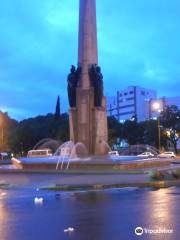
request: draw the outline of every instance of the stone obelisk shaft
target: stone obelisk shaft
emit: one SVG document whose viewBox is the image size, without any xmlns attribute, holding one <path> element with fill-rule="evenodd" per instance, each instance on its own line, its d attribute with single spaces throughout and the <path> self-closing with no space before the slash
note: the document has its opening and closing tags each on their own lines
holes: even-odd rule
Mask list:
<svg viewBox="0 0 180 240">
<path fill-rule="evenodd" d="M 97 96 L 97 87 L 93 86 L 92 82 L 92 78 L 90 79 L 90 69 L 95 68 L 96 64 L 98 65 L 97 35 L 96 14 L 96 0 L 80 0 L 79 31 L 78 59 L 78 65 L 81 69 L 81 73 L 77 88 L 76 89 L 76 105 L 74 108 L 70 108 L 70 139 L 75 143 L 83 143 L 87 149 L 89 154 L 102 155 L 106 153 L 107 151 L 105 144 L 103 144 L 107 142 L 107 122 L 105 102 L 105 96 L 102 100 L 102 105 L 97 107 L 95 104 L 95 96 Z M 97 84 L 98 79 L 96 79 Z"/>
<path fill-rule="evenodd" d="M 78 55 L 78 63 L 82 68 L 82 74 L 80 82 L 80 86 L 84 89 L 86 89 L 90 88 L 90 84 L 88 72 L 89 66 L 93 64 L 98 64 L 97 35 L 96 14 L 96 0 L 80 0 L 80 4 L 79 9 L 80 12 L 79 17 L 79 34 Z"/>
</svg>

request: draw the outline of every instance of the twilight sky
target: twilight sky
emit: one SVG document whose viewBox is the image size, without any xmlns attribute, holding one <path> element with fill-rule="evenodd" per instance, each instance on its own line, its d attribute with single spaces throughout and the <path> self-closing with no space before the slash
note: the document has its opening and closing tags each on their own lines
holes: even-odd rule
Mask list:
<svg viewBox="0 0 180 240">
<path fill-rule="evenodd" d="M 0 7 L 1 11 L 0 18 L 0 110 L 8 111 L 9 115 L 19 120 L 25 118 L 50 112 L 54 112 L 57 95 L 60 95 L 62 111 L 67 111 L 67 105 L 66 80 L 71 64 L 77 64 L 77 42 L 78 20 L 78 0 L 0 0 Z M 138 85 L 149 88 L 156 89 L 159 96 L 178 96 L 180 91 L 180 1 L 176 0 L 97 0 L 98 39 L 99 51 L 99 64 L 101 65 L 104 77 L 105 93 L 108 96 L 114 95 L 117 90 L 127 87 L 129 85 Z"/>
</svg>

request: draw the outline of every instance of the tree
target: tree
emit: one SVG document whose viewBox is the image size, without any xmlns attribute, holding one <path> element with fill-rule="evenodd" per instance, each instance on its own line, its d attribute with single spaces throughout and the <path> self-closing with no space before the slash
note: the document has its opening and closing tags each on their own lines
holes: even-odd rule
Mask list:
<svg viewBox="0 0 180 240">
<path fill-rule="evenodd" d="M 153 146 L 157 146 L 158 142 L 157 144 L 158 135 L 157 126 L 157 122 L 154 120 L 150 120 L 148 121 L 140 122 L 139 125 L 140 134 L 139 139 L 140 137 L 140 143 L 144 144 L 148 144 Z"/>
<path fill-rule="evenodd" d="M 137 122 L 137 120 L 138 119 L 134 118 L 133 119 L 125 121 L 125 122 L 123 126 L 123 138 L 126 139 L 129 144 L 129 145 L 133 145 L 139 143 L 140 134 L 139 133 L 139 126 Z"/>
<path fill-rule="evenodd" d="M 110 146 L 111 146 L 117 142 L 117 138 L 122 138 L 122 124 L 120 123 L 119 122 L 115 117 L 108 117 L 108 141 Z"/>
<path fill-rule="evenodd" d="M 31 149 L 41 140 L 45 138 L 51 138 L 59 141 L 60 142 L 64 142 L 68 140 L 69 138 L 69 127 L 68 114 L 64 114 L 60 115 L 59 119 L 55 119 L 53 114 L 50 114 L 50 113 L 45 116 L 38 116 L 34 118 L 25 119 L 18 124 L 15 130 L 15 134 L 13 135 L 17 136 L 13 139 L 12 150 L 18 153 L 22 151 L 26 152 Z"/>
<path fill-rule="evenodd" d="M 180 138 L 180 111 L 177 106 L 173 105 L 169 106 L 167 106 L 164 111 L 160 114 L 160 120 L 162 125 L 164 129 L 164 134 L 165 132 L 166 136 L 170 141 L 173 144 L 175 152 L 177 153 L 177 143 Z"/>
<path fill-rule="evenodd" d="M 60 97 L 58 96 L 56 105 L 55 118 L 55 119 L 59 119 L 60 115 Z"/>
<path fill-rule="evenodd" d="M 16 120 L 12 119 L 8 116 L 8 113 L 0 111 L 0 151 L 11 151 L 11 148 L 12 142 L 14 138 L 14 129 L 16 129 L 18 122 Z"/>
</svg>

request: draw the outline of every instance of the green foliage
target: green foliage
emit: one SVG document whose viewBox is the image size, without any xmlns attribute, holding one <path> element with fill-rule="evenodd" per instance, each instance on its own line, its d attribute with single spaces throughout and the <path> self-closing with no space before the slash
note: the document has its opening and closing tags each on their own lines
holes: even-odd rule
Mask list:
<svg viewBox="0 0 180 240">
<path fill-rule="evenodd" d="M 177 106 L 171 105 L 173 106 L 167 106 L 165 110 L 161 113 L 160 118 L 161 123 L 163 127 L 164 132 L 164 136 L 166 136 L 166 138 L 170 140 L 170 141 L 173 145 L 176 153 L 177 153 L 177 143 L 180 138 L 180 111 Z"/>
<path fill-rule="evenodd" d="M 11 151 L 11 146 L 13 139 L 13 133 L 16 128 L 18 124 L 18 122 L 12 119 L 8 116 L 8 113 L 4 113 L 0 111 L 0 151 Z"/>
<path fill-rule="evenodd" d="M 69 115 L 65 114 L 60 115 L 58 119 L 55 118 L 53 114 L 49 114 L 45 116 L 39 116 L 34 118 L 30 118 L 22 121 L 20 122 L 19 123 L 14 133 L 15 136 L 14 139 L 12 147 L 13 151 L 18 152 L 25 151 L 25 152 L 34 147 L 36 143 L 45 138 L 50 138 L 64 142 L 68 140 L 69 138 L 69 125 L 68 116 Z"/>
<path fill-rule="evenodd" d="M 56 119 L 58 120 L 60 117 L 60 97 L 58 96 L 56 105 L 55 118 Z"/>
<path fill-rule="evenodd" d="M 53 114 L 48 114 L 45 116 L 38 116 L 34 118 L 31 118 L 18 122 L 10 118 L 7 113 L 0 112 L 0 150 L 17 152 L 17 153 L 31 149 L 42 139 L 47 138 L 51 138 L 59 141 L 64 142 L 69 140 L 69 125 L 68 114 L 61 114 L 58 118 Z M 124 138 L 130 145 L 139 144 L 147 144 L 158 147 L 158 127 L 157 120 L 153 120 L 137 123 L 136 118 L 127 121 L 123 124 L 119 122 L 116 118 L 112 117 L 108 117 L 108 131 L 109 143 L 111 146 L 116 143 L 117 143 L 117 139 L 123 140 Z M 180 112 L 176 106 L 170 106 L 165 109 L 161 114 L 160 118 L 161 132 L 161 146 L 167 147 L 167 141 L 170 140 L 174 146 L 175 150 L 177 150 L 177 142 L 180 136 Z"/>
<path fill-rule="evenodd" d="M 118 122 L 118 120 L 114 117 L 108 117 L 108 133 L 109 145 L 111 146 L 116 143 L 117 139 L 117 138 L 121 138 L 122 136 L 122 124 Z"/>
<path fill-rule="evenodd" d="M 123 128 L 123 138 L 127 140 L 127 142 L 131 145 L 133 145 L 139 142 L 139 139 L 140 137 L 138 124 L 136 120 L 136 119 L 134 120 L 128 120 L 124 123 Z"/>
<path fill-rule="evenodd" d="M 112 118 L 108 118 L 109 141 L 109 142 L 111 146 L 116 143 L 117 139 L 117 138 L 121 140 L 124 139 L 128 142 L 129 145 L 142 144 L 148 144 L 158 148 L 158 125 L 157 120 L 151 120 L 138 123 L 136 119 L 132 120 L 128 120 L 123 124 L 119 123 L 115 118 L 111 117 Z M 161 146 L 162 146 L 166 147 L 167 143 L 166 138 L 164 135 L 163 131 L 161 131 Z"/>
</svg>

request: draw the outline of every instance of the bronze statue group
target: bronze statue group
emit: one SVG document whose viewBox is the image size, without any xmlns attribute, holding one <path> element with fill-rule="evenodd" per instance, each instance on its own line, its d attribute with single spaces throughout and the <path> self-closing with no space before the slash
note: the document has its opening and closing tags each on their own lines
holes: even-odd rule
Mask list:
<svg viewBox="0 0 180 240">
<path fill-rule="evenodd" d="M 96 64 L 92 64 L 89 69 L 89 79 L 90 77 L 91 86 L 94 90 L 94 106 L 96 107 L 100 107 L 102 106 L 103 90 L 103 76 L 101 72 L 101 68 Z M 81 67 L 77 67 L 77 70 L 76 68 L 73 64 L 71 67 L 70 73 L 67 80 L 68 82 L 68 95 L 69 103 L 70 107 L 76 107 L 76 89 L 78 88 L 78 84 L 80 80 L 82 71 Z"/>
</svg>

